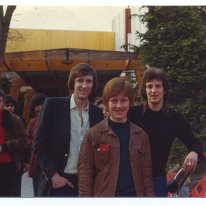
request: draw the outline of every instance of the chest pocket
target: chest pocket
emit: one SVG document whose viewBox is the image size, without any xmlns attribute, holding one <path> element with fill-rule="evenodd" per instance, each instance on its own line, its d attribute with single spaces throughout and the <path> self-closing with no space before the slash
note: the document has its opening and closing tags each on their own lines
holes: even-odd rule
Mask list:
<svg viewBox="0 0 206 206">
<path fill-rule="evenodd" d="M 98 143 L 100 144 L 96 144 L 93 146 L 95 163 L 96 170 L 102 170 L 108 163 L 109 165 L 110 160 L 111 150 L 111 145 L 110 145 L 107 143 Z"/>
</svg>

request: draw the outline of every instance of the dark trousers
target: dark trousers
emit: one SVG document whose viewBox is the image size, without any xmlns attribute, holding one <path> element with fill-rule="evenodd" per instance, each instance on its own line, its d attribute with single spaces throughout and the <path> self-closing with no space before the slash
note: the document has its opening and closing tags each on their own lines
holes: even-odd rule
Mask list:
<svg viewBox="0 0 206 206">
<path fill-rule="evenodd" d="M 0 163 L 0 197 L 17 197 L 15 185 L 16 181 L 17 171 L 16 165 L 13 163 Z"/>
<path fill-rule="evenodd" d="M 14 185 L 13 183 L 14 187 L 15 197 L 21 197 L 21 192 L 22 178 L 22 171 L 18 171 L 15 176 L 14 179 Z"/>
<path fill-rule="evenodd" d="M 51 195 L 49 196 L 56 197 L 77 197 L 78 195 L 78 180 L 77 175 L 71 174 L 66 174 L 64 173 L 60 175 L 68 179 L 74 186 L 74 188 L 70 187 L 67 185 L 63 186 L 65 187 L 56 188 L 52 188 Z"/>
<path fill-rule="evenodd" d="M 37 197 L 37 194 L 40 180 L 41 174 L 41 170 L 39 166 L 38 165 L 36 173 L 34 177 L 32 177 L 33 189 L 34 197 Z"/>
<path fill-rule="evenodd" d="M 165 176 L 154 176 L 153 179 L 154 188 L 156 197 L 167 197 L 168 195 L 167 181 Z"/>
</svg>

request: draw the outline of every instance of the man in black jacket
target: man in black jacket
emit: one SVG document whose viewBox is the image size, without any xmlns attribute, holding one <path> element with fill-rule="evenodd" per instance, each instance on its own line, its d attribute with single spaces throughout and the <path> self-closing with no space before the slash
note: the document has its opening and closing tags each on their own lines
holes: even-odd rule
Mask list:
<svg viewBox="0 0 206 206">
<path fill-rule="evenodd" d="M 201 143 L 196 139 L 182 115 L 170 109 L 166 105 L 166 100 L 168 96 L 169 92 L 169 85 L 164 72 L 160 69 L 154 68 L 148 68 L 145 72 L 143 76 L 142 91 L 142 95 L 147 101 L 146 105 L 136 106 L 131 108 L 128 114 L 129 119 L 141 127 L 146 131 L 149 136 L 150 143 L 151 149 L 152 163 L 153 175 L 153 180 L 155 192 L 157 197 L 163 197 L 167 196 L 166 166 L 169 155 L 170 149 L 174 140 L 178 137 L 185 144 L 189 151 L 183 163 L 183 167 L 186 172 L 192 172 L 196 167 L 198 159 L 198 155 L 203 152 L 203 148 Z"/>
<path fill-rule="evenodd" d="M 67 197 L 78 196 L 77 162 L 80 146 L 84 136 L 89 128 L 102 120 L 103 120 L 103 114 L 101 109 L 95 106 L 88 101 L 88 96 L 97 88 L 97 78 L 95 70 L 90 65 L 85 63 L 81 63 L 72 68 L 68 81 L 68 87 L 72 96 L 66 97 L 51 97 L 46 99 L 41 113 L 37 130 L 34 146 L 34 151 L 36 155 L 42 171 L 42 175 L 39 186 L 38 196 Z"/>
</svg>

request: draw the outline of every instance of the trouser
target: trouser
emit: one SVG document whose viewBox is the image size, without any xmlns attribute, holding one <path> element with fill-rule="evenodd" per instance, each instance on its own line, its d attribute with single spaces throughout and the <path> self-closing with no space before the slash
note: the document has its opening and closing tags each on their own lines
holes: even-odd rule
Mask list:
<svg viewBox="0 0 206 206">
<path fill-rule="evenodd" d="M 17 169 L 15 163 L 0 163 L 0 197 L 15 197 L 17 196 L 15 188 L 15 182 L 17 174 Z"/>
<path fill-rule="evenodd" d="M 167 197 L 168 195 L 167 181 L 165 176 L 154 176 L 153 179 L 154 188 L 156 197 Z"/>
<path fill-rule="evenodd" d="M 21 197 L 21 192 L 22 178 L 22 171 L 18 171 L 15 176 L 14 179 L 14 187 L 15 197 Z"/>
<path fill-rule="evenodd" d="M 41 170 L 39 166 L 38 166 L 35 174 L 33 178 L 32 176 L 33 189 L 34 197 L 37 197 L 37 194 L 40 180 L 41 174 Z"/>
<path fill-rule="evenodd" d="M 59 188 L 52 188 L 51 195 L 49 196 L 56 197 L 77 197 L 78 195 L 78 179 L 76 174 L 68 174 L 64 173 L 60 175 L 68 179 L 74 186 L 74 188 L 71 187 L 67 185 L 64 186 Z"/>
</svg>

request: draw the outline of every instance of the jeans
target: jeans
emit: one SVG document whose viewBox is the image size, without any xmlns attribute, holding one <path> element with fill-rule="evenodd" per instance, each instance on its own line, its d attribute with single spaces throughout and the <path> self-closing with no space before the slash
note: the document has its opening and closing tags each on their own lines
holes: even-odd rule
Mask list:
<svg viewBox="0 0 206 206">
<path fill-rule="evenodd" d="M 168 196 L 167 181 L 165 176 L 154 176 L 153 179 L 154 188 L 156 196 L 157 197 L 166 197 Z"/>
</svg>

